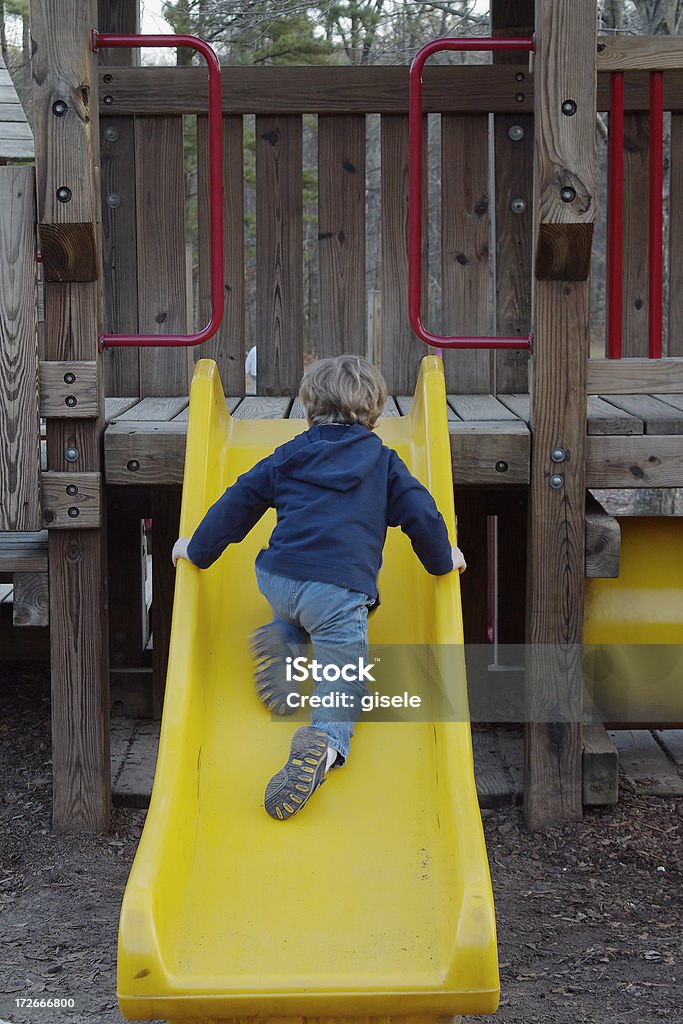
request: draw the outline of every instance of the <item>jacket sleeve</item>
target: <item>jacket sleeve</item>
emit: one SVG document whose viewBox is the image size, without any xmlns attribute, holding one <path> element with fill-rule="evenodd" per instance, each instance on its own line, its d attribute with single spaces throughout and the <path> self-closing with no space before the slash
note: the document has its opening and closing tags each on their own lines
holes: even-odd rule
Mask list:
<svg viewBox="0 0 683 1024">
<path fill-rule="evenodd" d="M 388 487 L 388 521 L 390 526 L 398 526 L 410 538 L 413 549 L 427 571 L 433 575 L 443 575 L 453 570 L 451 545 L 445 523 L 430 492 L 412 475 L 398 455 L 392 451 L 389 464 Z"/>
<path fill-rule="evenodd" d="M 267 510 L 274 506 L 274 484 L 275 470 L 272 456 L 268 456 L 246 473 L 239 476 L 233 485 L 212 505 L 195 531 L 188 546 L 188 554 L 191 561 L 200 568 L 206 569 L 215 561 L 229 544 L 241 541 L 246 536 Z"/>
</svg>

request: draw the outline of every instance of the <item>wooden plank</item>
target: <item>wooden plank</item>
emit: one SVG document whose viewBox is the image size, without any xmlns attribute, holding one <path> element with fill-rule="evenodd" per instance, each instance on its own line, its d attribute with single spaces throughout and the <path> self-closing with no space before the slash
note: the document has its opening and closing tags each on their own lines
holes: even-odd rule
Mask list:
<svg viewBox="0 0 683 1024">
<path fill-rule="evenodd" d="M 48 567 L 48 539 L 46 529 L 39 532 L 17 533 L 0 533 L 0 573 L 29 572 L 46 572 Z"/>
<path fill-rule="evenodd" d="M 0 172 L 0 477 L 2 490 L 0 494 L 0 531 L 29 531 L 41 528 L 39 475 L 40 469 L 40 432 L 38 390 L 38 352 L 37 281 L 35 251 L 35 189 L 33 168 L 24 167 L 1 167 Z"/>
<path fill-rule="evenodd" d="M 366 197 L 365 164 L 365 115 L 318 118 L 318 243 L 320 288 L 318 357 L 334 356 L 349 352 L 365 356 L 367 324 L 364 297 L 366 292 L 365 271 L 365 219 Z"/>
<path fill-rule="evenodd" d="M 683 434 L 683 413 L 672 405 L 648 395 L 609 395 L 609 403 L 642 420 L 645 434 L 656 435 L 668 434 L 672 435 Z"/>
<path fill-rule="evenodd" d="M 588 393 L 604 396 L 614 394 L 636 394 L 655 393 L 661 395 L 683 393 L 683 359 L 677 358 L 654 360 L 643 358 L 621 359 L 623 360 L 590 359 L 588 365 Z"/>
<path fill-rule="evenodd" d="M 256 120 L 256 186 L 257 340 L 258 361 L 257 392 L 266 396 L 296 395 L 303 368 L 303 224 L 302 117 L 272 117 L 261 115 Z"/>
<path fill-rule="evenodd" d="M 115 423 L 108 428 L 105 435 L 105 472 L 107 484 L 132 485 L 150 484 L 157 485 L 182 485 L 187 423 L 173 422 Z"/>
<path fill-rule="evenodd" d="M 595 497 L 588 492 L 586 500 L 585 551 L 585 576 L 591 578 L 617 578 L 619 574 L 621 530 L 618 520 L 608 514 Z"/>
<path fill-rule="evenodd" d="M 615 731 L 609 733 L 618 750 L 620 769 L 641 794 L 664 797 L 683 796 L 683 781 L 676 767 L 669 759 L 650 732 L 644 729 Z"/>
<path fill-rule="evenodd" d="M 141 29 L 140 12 L 140 0 L 98 0 L 98 27 L 100 32 L 130 34 L 139 34 Z M 132 48 L 104 48 L 99 51 L 99 61 L 101 65 L 110 66 L 125 66 L 140 65 L 140 50 Z"/>
<path fill-rule="evenodd" d="M 514 794 L 511 780 L 501 763 L 493 734 L 488 731 L 482 732 L 473 729 L 472 740 L 476 786 L 480 807 L 485 808 L 493 808 L 508 807 L 514 804 Z"/>
<path fill-rule="evenodd" d="M 645 114 L 626 115 L 624 125 L 623 282 L 623 315 L 622 352 L 624 357 L 645 356 L 648 351 L 648 283 L 649 279 L 648 262 L 648 236 L 647 217 L 649 190 L 649 119 Z"/>
<path fill-rule="evenodd" d="M 654 731 L 655 738 L 671 761 L 680 768 L 683 768 L 683 729 L 666 729 Z"/>
<path fill-rule="evenodd" d="M 531 407 L 529 394 L 498 394 L 497 396 L 500 402 L 511 411 L 520 419 L 527 424 L 530 420 L 530 415 Z"/>
<path fill-rule="evenodd" d="M 246 396 L 242 401 L 233 414 L 236 419 L 275 419 L 286 418 L 291 401 L 288 397 Z"/>
<path fill-rule="evenodd" d="M 683 395 L 661 394 L 656 394 L 651 397 L 659 400 L 665 404 L 669 405 L 678 410 L 683 411 Z"/>
<path fill-rule="evenodd" d="M 408 68 L 404 66 L 326 66 L 224 67 L 222 73 L 222 108 L 224 114 L 348 114 L 357 113 L 408 114 Z M 533 112 L 533 79 L 529 74 L 521 84 L 515 76 L 518 69 L 513 65 L 469 65 L 425 68 L 424 81 L 424 111 L 467 114 L 494 113 L 529 114 Z M 147 67 L 119 69 L 99 69 L 102 113 L 119 115 L 206 114 L 206 70 L 200 67 Z M 649 106 L 648 72 L 633 72 L 625 77 L 625 110 L 646 111 Z M 674 69 L 665 76 L 664 109 L 679 111 L 683 108 L 683 72 Z M 597 110 L 609 111 L 609 73 L 601 72 L 598 77 Z M 11 98 L 0 83 L 0 102 Z M 111 81 L 103 82 L 104 75 L 111 75 Z M 111 97 L 105 105 L 104 96 Z"/>
<path fill-rule="evenodd" d="M 473 420 L 480 421 L 517 421 L 517 416 L 491 394 L 447 395 L 448 404 L 462 420 L 469 421 Z"/>
<path fill-rule="evenodd" d="M 618 774 L 619 760 L 618 751 L 603 725 L 599 723 L 585 723 L 583 729 L 582 782 L 583 804 L 587 806 L 600 806 L 613 805 L 618 802 Z"/>
<path fill-rule="evenodd" d="M 680 189 L 674 188 L 669 191 L 669 312 L 667 346 L 666 351 L 668 356 L 683 356 L 683 195 Z M 683 170 L 683 115 L 674 113 L 671 117 L 670 142 L 670 181 L 679 181 Z"/>
<path fill-rule="evenodd" d="M 237 396 L 226 398 L 226 403 L 228 411 L 232 416 L 243 399 Z M 182 422 L 187 423 L 189 419 L 189 403 L 183 410 L 172 418 L 173 422 Z"/>
<path fill-rule="evenodd" d="M 624 435 L 641 434 L 645 431 L 642 420 L 598 396 L 590 395 L 587 404 L 588 421 L 587 428 L 590 435 Z"/>
<path fill-rule="evenodd" d="M 175 579 L 175 571 L 171 558 L 172 548 L 179 535 L 181 492 L 180 487 L 160 487 L 153 490 L 152 522 L 153 538 L 153 555 L 152 559 L 153 593 L 151 616 L 154 641 L 153 670 L 153 715 L 156 720 L 161 718 L 167 671 Z"/>
<path fill-rule="evenodd" d="M 474 485 L 488 485 L 497 486 L 529 483 L 530 461 L 530 433 L 523 423 L 469 422 L 450 422 L 449 426 L 455 486 Z"/>
<path fill-rule="evenodd" d="M 47 626 L 49 622 L 49 604 L 48 577 L 46 572 L 15 573 L 14 580 L 13 623 L 16 627 L 40 626 Z"/>
<path fill-rule="evenodd" d="M 488 114 L 475 116 L 442 115 L 441 120 L 441 244 L 442 284 L 442 333 L 451 336 L 479 336 L 492 334 L 490 284 Z M 483 350 L 445 351 L 443 358 L 447 390 L 456 390 L 461 394 L 491 391 L 491 354 Z"/>
<path fill-rule="evenodd" d="M 196 358 L 212 358 L 217 362 L 224 389 L 230 394 L 241 395 L 244 391 L 245 323 L 244 252 L 244 183 L 243 120 L 241 116 L 223 117 L 223 196 L 225 309 L 222 325 L 215 336 L 195 351 Z M 197 139 L 199 310 L 201 325 L 207 324 L 210 314 L 209 203 L 208 176 L 208 122 L 206 116 L 197 119 Z"/>
<path fill-rule="evenodd" d="M 115 421 L 117 417 L 134 406 L 139 403 L 140 399 L 136 397 L 132 398 L 117 397 L 115 398 L 105 398 L 105 420 L 107 424 Z"/>
<path fill-rule="evenodd" d="M 187 397 L 168 398 L 163 397 L 145 398 L 129 409 L 120 413 L 117 417 L 118 422 L 145 421 L 169 421 L 175 419 L 182 411 L 188 407 L 189 401 Z"/>
<path fill-rule="evenodd" d="M 409 395 L 400 395 L 396 396 L 396 403 L 401 415 L 407 415 L 411 410 L 414 398 L 412 393 Z M 448 424 L 460 422 L 459 417 L 448 404 L 446 409 Z"/>
<path fill-rule="evenodd" d="M 39 369 L 40 407 L 41 415 L 46 418 L 52 417 L 89 418 L 100 416 L 101 398 L 99 393 L 100 377 L 96 361 L 55 361 L 41 361 Z"/>
<path fill-rule="evenodd" d="M 590 488 L 660 487 L 683 487 L 683 438 L 679 435 L 670 436 L 644 435 L 628 437 L 588 437 L 586 451 L 586 486 Z"/>
<path fill-rule="evenodd" d="M 532 208 L 533 168 L 533 117 L 516 111 L 509 114 L 495 114 L 493 127 L 495 217 L 496 233 L 494 254 L 495 266 L 495 334 L 526 337 L 530 331 L 531 317 Z M 534 0 L 493 0 L 490 6 L 492 36 L 531 38 L 534 30 Z M 496 392 L 524 392 L 528 390 L 528 351 L 498 351 L 493 355 Z M 494 52 L 492 63 L 513 65 L 518 88 L 526 91 L 531 82 L 527 52 Z M 519 204 L 512 205 L 515 200 L 522 200 L 526 207 L 520 212 Z"/>
<path fill-rule="evenodd" d="M 52 710 L 53 827 L 101 832 L 108 828 L 110 800 L 108 654 L 106 642 L 106 535 L 103 530 L 50 530 L 49 549 Z M 47 0 L 30 0 L 38 217 L 41 223 L 98 223 L 100 203 L 98 155 L 99 144 L 98 99 L 95 58 L 90 45 L 90 32 L 98 13 L 94 0 L 65 0 L 57 6 Z M 101 323 L 100 282 L 45 285 L 45 355 L 47 359 L 99 360 L 96 337 Z M 96 420 L 47 420 L 48 470 L 59 472 L 99 473 L 104 408 Z M 55 96 L 67 102 L 67 115 L 57 118 L 51 110 Z M 67 204 L 58 202 L 56 192 L 61 185 L 70 188 L 72 198 Z M 71 447 L 79 450 L 78 462 L 70 463 L 64 455 Z M 101 260 L 99 226 L 96 230 L 98 256 Z"/>
<path fill-rule="evenodd" d="M 101 473 L 83 473 L 50 471 L 42 473 L 41 478 L 43 513 L 43 525 L 50 529 L 71 530 L 95 529 L 103 525 Z"/>
<path fill-rule="evenodd" d="M 185 333 L 187 325 L 187 303 L 185 280 L 184 194 L 185 190 L 182 118 L 177 117 L 136 118 L 135 153 L 138 265 L 138 313 L 140 330 L 146 333 L 176 332 Z M 140 352 L 140 394 L 155 396 L 187 395 L 189 386 L 187 352 L 182 348 L 142 348 Z M 164 167 L 164 174 L 159 174 L 159 167 Z"/>
<path fill-rule="evenodd" d="M 597 66 L 599 71 L 658 70 L 683 69 L 683 47 L 678 36 L 669 37 L 663 35 L 635 37 L 622 35 L 599 37 L 597 51 Z"/>
<path fill-rule="evenodd" d="M 408 317 L 408 124 L 407 117 L 383 116 L 381 122 L 381 249 L 382 253 L 381 274 L 382 312 L 381 331 L 384 341 L 381 347 L 381 368 L 390 393 L 413 392 L 424 347 L 413 335 Z M 423 246 L 422 309 L 423 320 L 427 318 L 427 254 L 426 241 Z M 423 224 L 427 225 L 427 188 L 423 192 Z M 423 152 L 427 152 L 425 119 L 424 123 Z"/>
<path fill-rule="evenodd" d="M 535 283 L 534 319 L 537 342 L 533 354 L 532 455 L 529 527 L 529 572 L 527 592 L 526 741 L 525 815 L 531 829 L 582 816 L 582 774 L 581 770 L 583 593 L 584 587 L 584 451 L 586 435 L 586 371 L 589 346 L 589 282 L 538 279 Z M 536 3 L 535 114 L 536 125 L 534 207 L 538 212 L 538 227 L 591 227 L 594 216 L 597 169 L 595 138 L 595 85 L 596 15 L 593 0 L 540 0 Z M 558 466 L 550 460 L 551 451 L 558 446 L 571 453 L 571 458 Z M 569 180 L 576 192 L 574 203 L 563 203 L 559 191 Z M 576 103 L 576 112 L 569 118 L 562 113 L 562 103 L 570 96 Z M 553 490 L 548 484 L 552 474 L 562 475 L 561 487 Z M 537 249 L 536 274 L 540 270 Z"/>
</svg>

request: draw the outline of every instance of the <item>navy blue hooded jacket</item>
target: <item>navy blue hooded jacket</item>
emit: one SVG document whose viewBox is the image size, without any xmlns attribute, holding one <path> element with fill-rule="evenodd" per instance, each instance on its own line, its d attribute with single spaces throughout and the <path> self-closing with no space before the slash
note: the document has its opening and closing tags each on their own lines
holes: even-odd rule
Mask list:
<svg viewBox="0 0 683 1024">
<path fill-rule="evenodd" d="M 380 567 L 387 526 L 399 526 L 410 538 L 414 551 L 429 573 L 440 576 L 453 570 L 452 555 L 446 526 L 430 493 L 409 471 L 395 451 L 383 445 L 378 436 L 359 424 L 314 426 L 278 448 L 237 480 L 207 512 L 188 545 L 188 556 L 199 567 L 207 569 L 230 543 L 241 541 L 271 506 L 277 510 L 277 523 L 266 549 L 260 552 L 256 564 L 267 572 L 295 579 L 325 582 L 377 597 L 377 575 Z"/>
</svg>

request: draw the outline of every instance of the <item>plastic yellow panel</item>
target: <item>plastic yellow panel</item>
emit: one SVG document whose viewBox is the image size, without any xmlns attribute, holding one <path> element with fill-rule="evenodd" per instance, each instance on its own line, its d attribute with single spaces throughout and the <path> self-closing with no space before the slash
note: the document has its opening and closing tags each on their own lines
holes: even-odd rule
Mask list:
<svg viewBox="0 0 683 1024">
<path fill-rule="evenodd" d="M 182 561 L 177 574 L 169 668 L 158 762 L 149 814 L 124 897 L 119 933 L 118 998 L 125 1017 L 188 1020 L 264 1017 L 376 1017 L 399 1014 L 417 1018 L 494 1011 L 499 993 L 493 902 L 473 774 L 470 731 L 468 723 L 360 723 L 347 767 L 334 772 L 300 815 L 284 823 L 268 818 L 262 803 L 265 784 L 286 759 L 295 723 L 272 719 L 255 697 L 247 638 L 269 616 L 255 583 L 253 562 L 275 524 L 271 514 L 205 573 Z M 207 508 L 238 475 L 306 426 L 301 420 L 243 421 L 229 417 L 215 363 L 198 362 L 191 391 L 181 530 L 189 536 Z M 370 642 L 462 644 L 462 623 L 458 574 L 434 579 L 423 570 L 402 533 L 391 529 L 380 579 L 382 605 L 371 621 Z M 382 421 L 379 432 L 431 490 L 455 538 L 451 462 L 441 361 L 428 356 L 423 362 L 411 415 Z M 460 655 L 451 683 L 454 699 L 466 709 L 465 662 Z"/>
<path fill-rule="evenodd" d="M 594 703 L 605 721 L 635 724 L 670 724 L 683 722 L 683 566 L 683 520 L 679 517 L 625 517 L 619 519 L 621 530 L 620 570 L 618 579 L 586 579 L 584 640 L 587 645 L 597 645 L 594 651 L 588 649 L 585 665 Z"/>
</svg>

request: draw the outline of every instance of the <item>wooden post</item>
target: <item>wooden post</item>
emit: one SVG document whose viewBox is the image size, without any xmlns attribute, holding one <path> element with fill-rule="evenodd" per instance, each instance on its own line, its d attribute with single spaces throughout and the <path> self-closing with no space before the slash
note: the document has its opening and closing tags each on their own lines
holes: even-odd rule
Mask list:
<svg viewBox="0 0 683 1024">
<path fill-rule="evenodd" d="M 531 829 L 560 821 L 580 819 L 582 812 L 581 739 L 582 717 L 582 665 L 586 402 L 586 378 L 589 347 L 589 266 L 595 206 L 596 178 L 595 124 L 597 26 L 595 0 L 538 0 L 536 7 L 534 231 L 535 245 L 534 346 L 531 423 L 533 434 L 530 498 L 527 622 L 527 672 L 525 813 Z"/>
<path fill-rule="evenodd" d="M 41 241 L 46 265 L 75 239 L 76 269 L 68 280 L 45 282 L 45 355 L 48 360 L 96 360 L 98 374 L 102 373 L 97 343 L 101 312 L 99 270 L 101 263 L 98 166 L 99 133 L 96 58 L 91 49 L 91 29 L 96 25 L 97 7 L 95 0 L 31 0 L 30 13 L 32 41 L 38 217 L 41 228 Z M 74 514 L 75 528 L 49 530 L 50 621 L 52 681 L 53 819 L 54 828 L 102 832 L 108 828 L 110 799 L 108 655 L 106 633 L 106 532 L 104 526 L 83 530 Z M 101 472 L 101 438 L 104 424 L 102 388 L 99 415 L 89 419 L 47 419 L 48 470 L 94 478 Z M 91 260 L 78 257 L 89 252 Z"/>
</svg>

